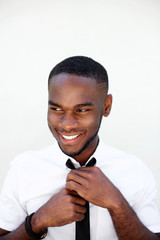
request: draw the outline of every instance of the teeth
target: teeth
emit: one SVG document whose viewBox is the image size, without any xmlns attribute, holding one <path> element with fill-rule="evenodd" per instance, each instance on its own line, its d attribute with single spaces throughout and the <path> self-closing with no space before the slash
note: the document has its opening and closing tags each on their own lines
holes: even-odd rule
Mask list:
<svg viewBox="0 0 160 240">
<path fill-rule="evenodd" d="M 68 140 L 71 140 L 77 137 L 78 135 L 79 137 L 79 134 L 77 135 L 70 136 L 62 135 L 63 137 L 64 138 Z"/>
</svg>

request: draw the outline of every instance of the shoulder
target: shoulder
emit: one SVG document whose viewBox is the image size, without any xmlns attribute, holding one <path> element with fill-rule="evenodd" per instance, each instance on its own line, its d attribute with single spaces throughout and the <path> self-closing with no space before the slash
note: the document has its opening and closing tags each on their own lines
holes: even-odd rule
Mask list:
<svg viewBox="0 0 160 240">
<path fill-rule="evenodd" d="M 103 162 L 107 163 L 118 164 L 123 164 L 121 163 L 128 165 L 142 165 L 144 164 L 142 160 L 138 157 L 132 154 L 130 154 L 124 151 L 111 146 L 101 141 L 100 145 L 97 152 L 98 152 L 98 154 L 103 161 Z"/>
<path fill-rule="evenodd" d="M 110 146 L 104 143 L 101 143 L 99 155 L 100 155 L 100 162 L 99 164 L 106 173 L 114 173 L 114 177 L 115 175 L 117 179 L 119 177 L 118 176 L 127 181 L 129 179 L 133 180 L 136 183 L 141 187 L 148 184 L 153 186 L 155 184 L 155 180 L 151 171 L 147 165 L 143 160 L 136 156 L 132 154 L 130 154 L 116 148 Z"/>
<path fill-rule="evenodd" d="M 18 154 L 11 162 L 11 167 L 19 166 L 24 165 L 30 165 L 31 163 L 33 166 L 35 162 L 36 164 L 38 160 L 39 165 L 41 161 L 45 161 L 45 162 L 53 160 L 54 152 L 56 151 L 56 147 L 54 143 L 53 145 L 48 146 L 39 150 L 28 151 Z"/>
<path fill-rule="evenodd" d="M 48 146 L 39 150 L 33 151 L 27 151 L 19 154 L 12 160 L 10 164 L 10 168 L 8 174 L 10 176 L 14 176 L 22 178 L 24 178 L 28 175 L 29 176 L 34 175 L 38 172 L 42 174 L 47 172 L 56 165 L 60 164 L 62 163 L 57 162 L 56 151 L 57 153 L 55 144 Z"/>
<path fill-rule="evenodd" d="M 58 160 L 57 155 L 57 148 L 55 145 L 51 145 L 40 150 L 34 151 L 27 151 L 20 154 L 15 157 L 11 162 L 10 167 L 4 182 L 5 184 L 5 189 L 7 185 L 8 187 L 6 188 L 12 188 L 16 189 L 21 188 L 19 187 L 24 188 L 24 185 L 28 184 L 29 187 L 35 179 L 37 183 L 43 180 L 43 181 L 47 182 L 47 178 L 48 179 L 53 176 L 56 176 L 59 172 L 63 170 L 61 161 L 56 161 Z"/>
</svg>

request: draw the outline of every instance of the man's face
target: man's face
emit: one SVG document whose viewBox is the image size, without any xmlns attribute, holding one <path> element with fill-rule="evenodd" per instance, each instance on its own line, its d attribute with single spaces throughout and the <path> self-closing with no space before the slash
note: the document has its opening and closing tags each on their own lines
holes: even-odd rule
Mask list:
<svg viewBox="0 0 160 240">
<path fill-rule="evenodd" d="M 104 112 L 106 97 L 104 97 L 104 90 L 100 89 L 97 84 L 95 79 L 69 74 L 64 73 L 55 76 L 50 80 L 49 87 L 49 95 L 48 118 L 48 124 L 50 129 L 52 133 L 56 139 L 62 151 L 66 154 L 73 157 L 77 160 L 81 159 L 81 161 L 86 161 L 95 150 L 98 143 L 98 137 L 97 135 Z"/>
</svg>

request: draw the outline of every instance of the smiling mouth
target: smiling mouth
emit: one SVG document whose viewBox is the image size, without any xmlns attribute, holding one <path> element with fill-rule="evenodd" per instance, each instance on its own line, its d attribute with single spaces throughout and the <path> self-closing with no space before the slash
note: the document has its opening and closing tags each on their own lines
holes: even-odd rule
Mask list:
<svg viewBox="0 0 160 240">
<path fill-rule="evenodd" d="M 79 134 L 67 135 L 63 134 L 59 132 L 58 133 L 59 135 L 62 143 L 66 145 L 74 145 L 78 143 L 82 136 L 83 136 L 84 132 L 78 133 Z"/>
<path fill-rule="evenodd" d="M 68 136 L 61 134 L 63 138 L 67 140 L 71 140 L 76 138 L 82 134 L 80 134 L 70 136 Z"/>
</svg>

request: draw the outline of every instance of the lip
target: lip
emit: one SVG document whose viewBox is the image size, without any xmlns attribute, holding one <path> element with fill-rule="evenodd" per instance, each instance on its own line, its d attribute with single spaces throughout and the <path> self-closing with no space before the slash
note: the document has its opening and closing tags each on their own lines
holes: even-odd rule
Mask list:
<svg viewBox="0 0 160 240">
<path fill-rule="evenodd" d="M 84 132 L 76 134 L 68 135 L 62 134 L 58 132 L 61 142 L 65 145 L 74 145 L 78 143 L 84 134 Z"/>
</svg>

